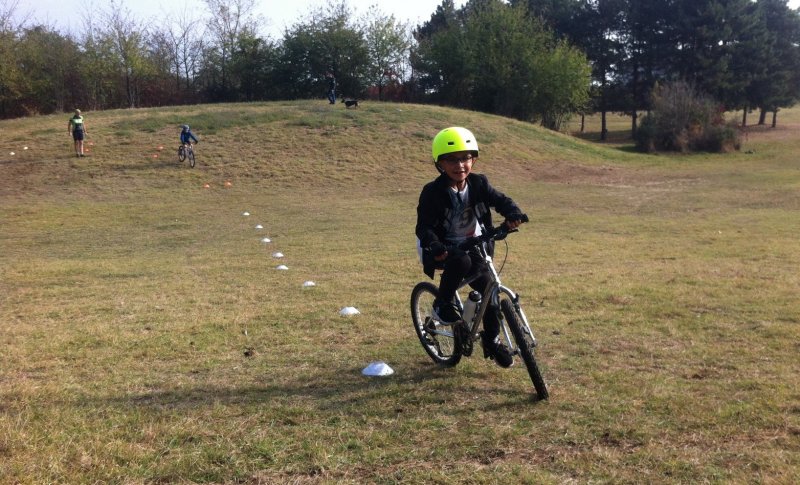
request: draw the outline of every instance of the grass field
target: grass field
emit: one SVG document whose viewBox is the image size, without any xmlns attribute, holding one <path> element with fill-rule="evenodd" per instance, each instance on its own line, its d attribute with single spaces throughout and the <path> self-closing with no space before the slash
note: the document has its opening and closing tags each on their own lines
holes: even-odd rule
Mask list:
<svg viewBox="0 0 800 485">
<path fill-rule="evenodd" d="M 354 111 L 317 101 L 197 106 L 85 113 L 91 151 L 86 158 L 75 158 L 66 129 L 68 115 L 0 121 L 0 410 L 0 483 L 633 483 L 800 483 L 800 160 L 800 109 L 781 111 L 778 129 L 751 128 L 740 152 L 724 155 L 639 155 L 619 136 L 614 143 L 598 144 L 499 117 L 432 106 L 368 103 Z M 476 353 L 451 370 L 434 366 L 418 343 L 409 319 L 408 300 L 412 285 L 424 279 L 414 249 L 415 208 L 421 186 L 435 175 L 429 152 L 432 135 L 449 124 L 471 127 L 482 146 L 476 168 L 517 201 L 533 220 L 510 238 L 503 281 L 519 291 L 540 342 L 538 357 L 550 389 L 550 401 L 537 403 L 523 365 L 502 370 Z M 189 123 L 200 138 L 197 168 L 176 162 L 175 151 L 180 123 Z M 365 378 L 360 371 L 375 359 L 387 362 L 397 372 L 389 378 Z M 344 306 L 358 307 L 360 315 L 339 316 Z M 624 131 L 630 122 L 618 117 L 615 130 Z"/>
</svg>

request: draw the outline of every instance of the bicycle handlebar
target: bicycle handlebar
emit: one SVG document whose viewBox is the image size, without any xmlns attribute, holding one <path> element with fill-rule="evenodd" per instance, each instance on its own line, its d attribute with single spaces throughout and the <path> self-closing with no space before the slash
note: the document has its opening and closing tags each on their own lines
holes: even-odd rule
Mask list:
<svg viewBox="0 0 800 485">
<path fill-rule="evenodd" d="M 504 222 L 497 227 L 488 229 L 482 235 L 469 238 L 462 242 L 456 245 L 447 245 L 445 250 L 450 251 L 454 249 L 458 249 L 466 251 L 475 246 L 493 240 L 502 240 L 510 233 L 519 231 L 516 229 L 509 229 Z M 529 217 L 525 214 L 513 214 L 505 219 L 517 220 L 523 223 L 529 222 Z"/>
</svg>

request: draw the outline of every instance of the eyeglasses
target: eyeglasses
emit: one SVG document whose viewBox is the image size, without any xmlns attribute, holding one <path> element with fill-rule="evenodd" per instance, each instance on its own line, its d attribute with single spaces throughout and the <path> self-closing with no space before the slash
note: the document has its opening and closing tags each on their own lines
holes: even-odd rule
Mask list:
<svg viewBox="0 0 800 485">
<path fill-rule="evenodd" d="M 444 157 L 439 160 L 443 162 L 454 165 L 459 164 L 465 164 L 469 163 L 473 161 L 475 157 L 471 154 L 465 154 L 467 155 L 458 156 Z"/>
</svg>

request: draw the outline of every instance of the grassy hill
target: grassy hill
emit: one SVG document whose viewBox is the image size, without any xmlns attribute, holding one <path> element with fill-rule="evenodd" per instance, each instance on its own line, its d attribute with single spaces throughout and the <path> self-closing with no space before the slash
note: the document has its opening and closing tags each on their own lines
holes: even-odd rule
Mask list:
<svg viewBox="0 0 800 485">
<path fill-rule="evenodd" d="M 778 129 L 751 129 L 741 152 L 727 155 L 644 156 L 619 143 L 600 145 L 495 116 L 430 106 L 366 102 L 358 111 L 308 100 L 297 102 L 174 107 L 85 113 L 91 151 L 86 158 L 75 158 L 66 129 L 68 115 L 0 121 L 0 398 L 0 483 L 644 483 L 674 482 L 793 483 L 800 480 L 800 254 L 797 237 L 800 232 L 800 109 L 782 112 Z M 552 393 L 550 402 L 536 402 L 523 365 L 502 370 L 477 354 L 452 369 L 436 368 L 420 347 L 409 320 L 408 299 L 412 286 L 425 278 L 416 260 L 413 233 L 418 190 L 436 174 L 430 159 L 430 139 L 440 129 L 453 124 L 471 128 L 482 146 L 476 168 L 527 211 L 533 221 L 511 237 L 502 280 L 520 292 L 541 344 L 538 356 Z M 178 124 L 189 123 L 200 138 L 197 168 L 176 162 Z M 368 379 L 359 372 L 374 359 L 386 361 L 397 373 L 385 379 Z M 361 315 L 340 317 L 344 306 L 358 307 Z"/>
</svg>

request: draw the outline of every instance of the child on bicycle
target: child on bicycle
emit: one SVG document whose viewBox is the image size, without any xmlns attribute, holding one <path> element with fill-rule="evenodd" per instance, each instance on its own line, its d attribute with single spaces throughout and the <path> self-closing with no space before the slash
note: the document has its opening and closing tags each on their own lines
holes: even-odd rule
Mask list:
<svg viewBox="0 0 800 485">
<path fill-rule="evenodd" d="M 485 175 L 473 173 L 472 169 L 479 153 L 477 141 L 470 131 L 461 127 L 450 127 L 439 132 L 432 141 L 432 152 L 435 166 L 440 173 L 439 177 L 425 185 L 421 192 L 417 209 L 416 233 L 425 274 L 432 278 L 436 269 L 442 270 L 438 294 L 433 306 L 434 316 L 444 323 L 455 323 L 462 319 L 454 302 L 456 291 L 465 277 L 479 270 L 482 274 L 469 285 L 481 293 L 486 289 L 490 276 L 481 270 L 483 261 L 477 251 L 464 252 L 460 249 L 447 249 L 492 227 L 491 207 L 505 218 L 504 224 L 510 229 L 516 229 L 521 223 L 522 212 L 512 199 L 492 187 Z M 493 359 L 500 367 L 509 367 L 514 361 L 509 349 L 498 340 L 500 325 L 497 316 L 498 308 L 490 306 L 484 314 L 484 329 L 480 334 L 485 357 Z M 493 253 L 493 245 L 488 250 Z"/>
<path fill-rule="evenodd" d="M 186 146 L 192 142 L 189 140 L 194 140 L 195 143 L 198 143 L 198 139 L 195 136 L 191 131 L 189 125 L 182 125 L 182 130 L 180 136 L 181 145 Z"/>
</svg>

